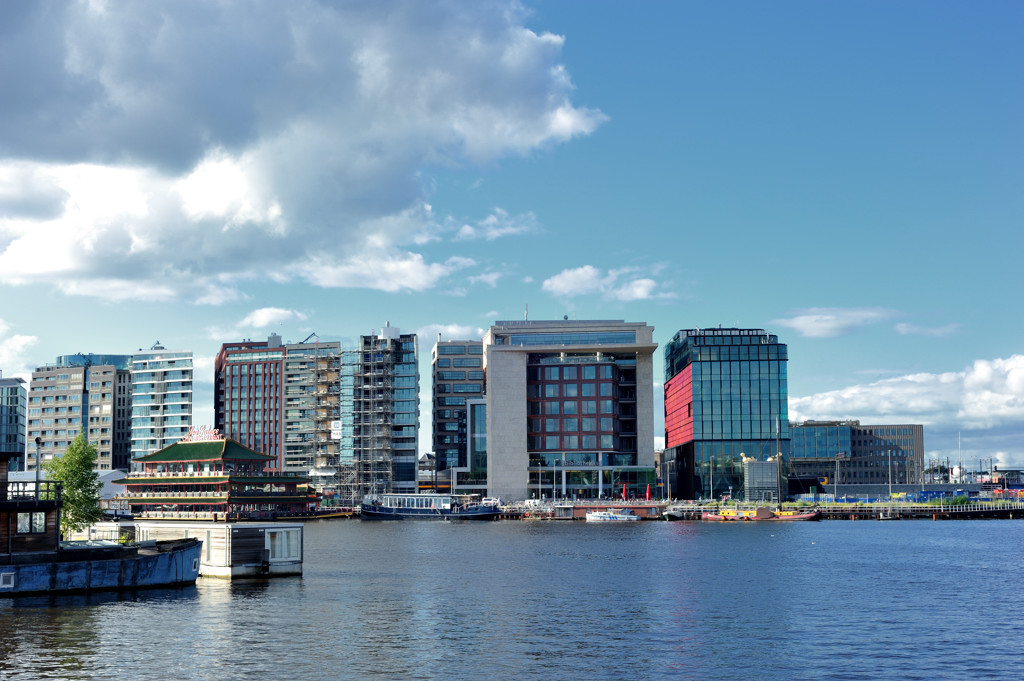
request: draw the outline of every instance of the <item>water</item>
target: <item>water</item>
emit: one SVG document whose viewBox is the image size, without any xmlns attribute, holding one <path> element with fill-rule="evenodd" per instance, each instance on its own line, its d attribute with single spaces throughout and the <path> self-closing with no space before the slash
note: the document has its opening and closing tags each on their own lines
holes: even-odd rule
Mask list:
<svg viewBox="0 0 1024 681">
<path fill-rule="evenodd" d="M 196 587 L 138 593 L 0 601 L 0 679 L 358 679 L 912 679 L 1015 678 L 1019 674 L 1018 647 L 1024 637 L 1023 522 L 995 521 L 836 521 L 784 524 L 641 523 L 628 525 L 513 521 L 479 523 L 322 521 L 306 524 L 304 577 L 261 581 L 201 580 Z"/>
</svg>

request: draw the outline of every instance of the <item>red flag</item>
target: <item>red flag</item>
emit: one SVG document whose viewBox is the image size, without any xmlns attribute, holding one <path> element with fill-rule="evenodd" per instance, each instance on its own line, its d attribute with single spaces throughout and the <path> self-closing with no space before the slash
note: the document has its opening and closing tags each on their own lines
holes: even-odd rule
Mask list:
<svg viewBox="0 0 1024 681">
<path fill-rule="evenodd" d="M 623 483 L 622 498 L 624 500 L 628 499 L 627 498 L 626 485 L 627 484 Z"/>
<path fill-rule="evenodd" d="M 647 484 L 646 493 L 646 500 L 650 501 L 649 500 L 651 499 L 650 492 L 650 486 L 651 485 Z"/>
</svg>

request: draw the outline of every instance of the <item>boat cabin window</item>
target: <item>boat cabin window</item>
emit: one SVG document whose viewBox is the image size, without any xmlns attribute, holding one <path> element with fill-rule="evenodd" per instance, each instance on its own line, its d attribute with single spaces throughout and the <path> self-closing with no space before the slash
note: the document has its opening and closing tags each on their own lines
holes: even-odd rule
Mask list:
<svg viewBox="0 0 1024 681">
<path fill-rule="evenodd" d="M 17 534 L 34 534 L 45 533 L 46 529 L 46 523 L 45 512 L 26 512 L 17 514 Z"/>
</svg>

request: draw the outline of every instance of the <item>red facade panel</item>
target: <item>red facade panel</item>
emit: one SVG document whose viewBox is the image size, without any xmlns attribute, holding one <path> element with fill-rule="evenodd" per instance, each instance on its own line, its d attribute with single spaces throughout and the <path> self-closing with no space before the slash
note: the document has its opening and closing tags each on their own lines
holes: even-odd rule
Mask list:
<svg viewBox="0 0 1024 681">
<path fill-rule="evenodd" d="M 689 365 L 665 384 L 665 410 L 666 448 L 671 448 L 693 441 L 692 391 L 692 365 Z"/>
</svg>

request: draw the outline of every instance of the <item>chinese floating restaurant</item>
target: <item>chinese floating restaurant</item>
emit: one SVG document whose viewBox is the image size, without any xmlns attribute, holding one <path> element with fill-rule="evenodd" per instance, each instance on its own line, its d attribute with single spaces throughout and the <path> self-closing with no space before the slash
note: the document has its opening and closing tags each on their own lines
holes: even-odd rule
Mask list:
<svg viewBox="0 0 1024 681">
<path fill-rule="evenodd" d="M 268 463 L 277 460 L 273 456 L 262 454 L 228 438 L 193 441 L 184 440 L 134 461 L 143 468 L 116 482 L 126 486 L 122 499 L 130 506 L 134 518 L 154 519 L 231 521 L 236 520 L 270 520 L 308 513 L 316 501 L 307 491 L 308 478 L 266 469 Z"/>
</svg>

